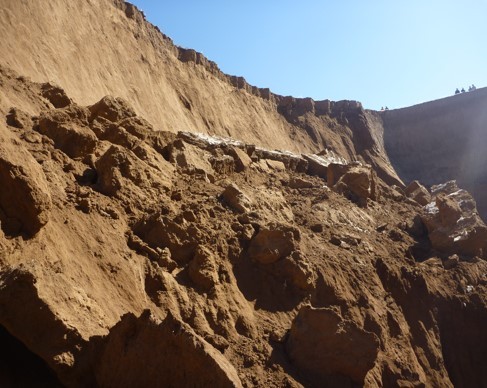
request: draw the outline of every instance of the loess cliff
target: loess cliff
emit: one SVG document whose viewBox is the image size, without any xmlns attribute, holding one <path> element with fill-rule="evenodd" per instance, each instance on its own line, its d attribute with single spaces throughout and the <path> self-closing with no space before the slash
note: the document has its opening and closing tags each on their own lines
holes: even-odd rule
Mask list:
<svg viewBox="0 0 487 388">
<path fill-rule="evenodd" d="M 467 146 L 459 140 L 456 149 L 445 139 L 434 141 L 442 126 L 452 139 L 460 139 L 457 128 L 466 128 L 483 139 L 480 130 L 485 120 L 473 115 L 482 111 L 484 90 L 403 110 L 374 113 L 353 101 L 317 101 L 280 96 L 247 84 L 243 78 L 223 74 L 216 65 L 193 50 L 178 48 L 132 5 L 120 1 L 88 0 L 39 2 L 4 0 L 0 10 L 0 192 L 0 386 L 135 387 L 256 387 L 487 387 L 487 371 L 484 367 L 487 348 L 487 228 L 477 211 L 475 200 L 465 187 L 478 196 L 482 173 L 480 148 L 458 168 Z M 444 108 L 452 101 L 458 110 Z M 477 172 L 465 176 L 469 166 Z"/>
<path fill-rule="evenodd" d="M 395 169 L 403 180 L 407 182 L 417 179 L 428 185 L 438 184 L 451 179 L 456 179 L 460 185 L 469 190 L 476 198 L 480 213 L 486 219 L 487 213 L 487 88 L 477 90 L 422 104 L 407 108 L 382 112 L 385 147 Z"/>
<path fill-rule="evenodd" d="M 57 0 L 48 2 L 4 0 L 0 12 L 0 33 L 4 38 L 0 41 L 1 63 L 20 74 L 38 82 L 50 81 L 63 87 L 71 98 L 81 104 L 91 104 L 106 95 L 121 97 L 130 102 L 136 112 L 149 121 L 155 128 L 170 131 L 192 131 L 232 137 L 266 147 L 299 152 L 317 152 L 328 148 L 349 160 L 361 160 L 375 165 L 383 177 L 396 182 L 400 182 L 384 153 L 381 129 L 370 134 L 368 122 L 376 119 L 363 110 L 360 103 L 348 101 L 334 102 L 278 96 L 268 90 L 248 85 L 243 77 L 229 76 L 222 73 L 215 64 L 193 50 L 178 48 L 154 26 L 146 22 L 141 12 L 133 6 L 122 1 L 93 0 L 68 2 Z M 6 110 L 12 105 L 8 101 L 0 101 L 0 109 Z M 32 114 L 36 110 L 24 108 Z"/>
</svg>

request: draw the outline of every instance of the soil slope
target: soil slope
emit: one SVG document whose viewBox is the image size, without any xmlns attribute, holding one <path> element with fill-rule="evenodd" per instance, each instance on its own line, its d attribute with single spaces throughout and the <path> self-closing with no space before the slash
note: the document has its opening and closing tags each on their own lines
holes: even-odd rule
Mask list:
<svg viewBox="0 0 487 388">
<path fill-rule="evenodd" d="M 108 96 L 88 107 L 77 106 L 60 88 L 34 83 L 3 70 L 1 84 L 23 92 L 32 107 L 42 107 L 36 116 L 13 108 L 0 126 L 0 227 L 0 322 L 7 347 L 2 347 L 3 358 L 16 351 L 26 371 L 39 370 L 39 385 L 94 386 L 352 386 L 482 386 L 486 380 L 484 362 L 487 337 L 483 329 L 487 318 L 487 264 L 484 258 L 487 229 L 476 213 L 474 200 L 452 182 L 429 192 L 418 184 L 406 194 L 380 180 L 372 168 L 359 163 L 345 164 L 333 155 L 306 155 L 272 151 L 234 140 L 184 132 L 156 131 L 123 100 Z M 2 381 L 23 381 L 16 369 L 3 370 Z M 20 340 L 27 347 L 20 351 L 13 345 Z"/>
<path fill-rule="evenodd" d="M 0 115 L 0 333 L 0 386 L 121 387 L 125 386 L 312 387 L 481 387 L 486 386 L 487 318 L 487 227 L 478 214 L 473 197 L 453 181 L 427 188 L 416 182 L 405 187 L 388 161 L 383 138 L 389 115 L 365 110 L 355 101 L 330 102 L 277 96 L 246 84 L 243 79 L 222 74 L 215 65 L 194 51 L 177 48 L 128 3 L 104 0 L 35 2 L 5 0 L 0 11 Z"/>
</svg>

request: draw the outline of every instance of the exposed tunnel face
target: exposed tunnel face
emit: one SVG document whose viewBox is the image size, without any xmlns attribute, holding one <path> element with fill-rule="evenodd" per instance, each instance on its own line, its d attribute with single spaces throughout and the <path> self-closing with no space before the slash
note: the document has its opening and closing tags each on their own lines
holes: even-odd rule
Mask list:
<svg viewBox="0 0 487 388">
<path fill-rule="evenodd" d="M 11 334 L 0 324 L 0 386 L 4 388 L 32 387 L 37 388 L 63 387 L 52 370 L 48 366 L 41 358 L 29 350 L 24 344 Z"/>
</svg>

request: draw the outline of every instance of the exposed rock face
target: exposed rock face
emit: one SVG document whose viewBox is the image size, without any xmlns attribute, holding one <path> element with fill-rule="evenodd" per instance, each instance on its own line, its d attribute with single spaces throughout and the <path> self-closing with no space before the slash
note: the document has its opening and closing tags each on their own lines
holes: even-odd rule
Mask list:
<svg viewBox="0 0 487 388">
<path fill-rule="evenodd" d="M 39 165 L 16 137 L 11 135 L 5 126 L 0 125 L 0 217 L 1 227 L 6 234 L 17 234 L 24 233 L 32 235 L 38 232 L 40 228 L 48 222 L 51 205 L 50 193 L 44 173 Z"/>
<path fill-rule="evenodd" d="M 230 153 L 233 157 L 235 161 L 237 173 L 245 170 L 249 167 L 252 162 L 250 158 L 247 153 L 246 153 L 242 150 L 238 148 L 232 148 L 230 152 Z"/>
<path fill-rule="evenodd" d="M 307 371 L 315 378 L 316 383 L 326 381 L 334 378 L 344 386 L 347 385 L 347 380 L 360 384 L 364 384 L 365 377 L 374 365 L 380 348 L 380 342 L 375 334 L 364 330 L 353 322 L 345 320 L 336 312 L 328 308 L 315 309 L 308 306 L 301 308 L 291 328 L 286 346 L 290 358 L 299 368 Z"/>
</svg>

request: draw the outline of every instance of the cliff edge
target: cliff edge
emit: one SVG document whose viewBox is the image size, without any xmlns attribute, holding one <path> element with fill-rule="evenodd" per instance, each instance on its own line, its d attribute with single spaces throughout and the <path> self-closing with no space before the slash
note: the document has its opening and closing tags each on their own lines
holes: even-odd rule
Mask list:
<svg viewBox="0 0 487 388">
<path fill-rule="evenodd" d="M 317 152 L 328 149 L 349 161 L 358 160 L 372 164 L 385 180 L 401 184 L 383 149 L 380 131 L 374 134 L 369 122 L 370 118 L 359 103 L 354 101 L 314 101 L 309 98 L 300 99 L 273 94 L 270 90 L 249 85 L 243 77 L 232 76 L 222 73 L 216 64 L 194 50 L 178 47 L 156 27 L 146 21 L 144 16 L 134 5 L 118 0 L 65 1 L 55 0 L 42 4 L 33 0 L 22 2 L 5 0 L 0 11 L 0 33 L 4 37 L 0 42 L 0 64 L 37 82 L 50 82 L 60 85 L 73 100 L 84 105 L 92 104 L 106 95 L 121 97 L 130 102 L 136 112 L 146 119 L 157 129 L 175 132 L 190 131 L 232 137 L 267 148 L 303 152 Z M 10 105 L 0 100 L 0 108 L 5 114 Z M 27 106 L 23 109 L 33 113 L 39 113 Z"/>
</svg>

